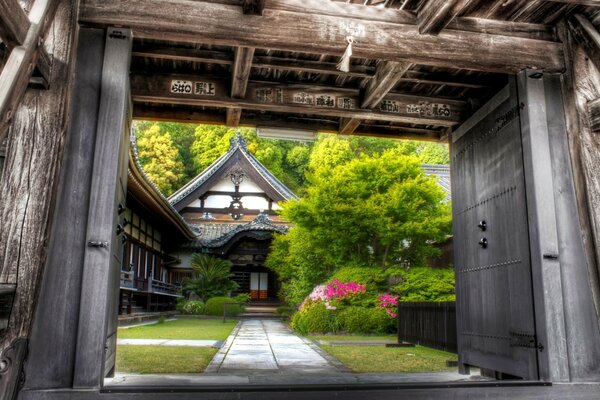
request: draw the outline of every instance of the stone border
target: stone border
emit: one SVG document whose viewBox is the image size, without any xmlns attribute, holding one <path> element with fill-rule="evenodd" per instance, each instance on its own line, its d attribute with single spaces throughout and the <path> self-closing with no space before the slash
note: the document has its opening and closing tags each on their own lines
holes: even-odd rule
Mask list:
<svg viewBox="0 0 600 400">
<path fill-rule="evenodd" d="M 203 373 L 218 373 L 219 369 L 222 364 L 224 359 L 232 345 L 235 338 L 236 338 L 239 331 L 241 329 L 242 321 L 238 321 L 238 322 L 220 349 L 215 355 L 209 364 L 206 368 Z"/>
</svg>

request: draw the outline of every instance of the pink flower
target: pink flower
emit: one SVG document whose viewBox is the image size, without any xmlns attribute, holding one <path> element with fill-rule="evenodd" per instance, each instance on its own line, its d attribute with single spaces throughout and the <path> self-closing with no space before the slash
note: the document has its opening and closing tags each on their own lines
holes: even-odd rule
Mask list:
<svg viewBox="0 0 600 400">
<path fill-rule="evenodd" d="M 385 310 L 390 317 L 395 318 L 397 315 L 395 311 L 398 303 L 398 295 L 392 295 L 388 293 L 378 295 L 378 301 L 379 303 L 377 307 Z"/>
</svg>

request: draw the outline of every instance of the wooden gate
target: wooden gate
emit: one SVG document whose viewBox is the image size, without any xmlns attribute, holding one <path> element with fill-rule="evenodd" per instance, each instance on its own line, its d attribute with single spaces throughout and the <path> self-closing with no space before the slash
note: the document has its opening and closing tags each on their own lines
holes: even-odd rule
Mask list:
<svg viewBox="0 0 600 400">
<path fill-rule="evenodd" d="M 531 267 L 521 132 L 516 82 L 512 79 L 508 86 L 483 107 L 455 133 L 451 147 L 453 219 L 457 301 L 457 323 L 459 362 L 463 372 L 471 365 L 497 372 L 499 376 L 515 376 L 527 379 L 538 379 L 538 371 Z"/>
</svg>

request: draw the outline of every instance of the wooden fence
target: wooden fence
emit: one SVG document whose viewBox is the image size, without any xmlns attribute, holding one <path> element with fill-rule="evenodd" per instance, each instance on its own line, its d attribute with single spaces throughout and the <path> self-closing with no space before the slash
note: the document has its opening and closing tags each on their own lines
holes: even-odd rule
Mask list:
<svg viewBox="0 0 600 400">
<path fill-rule="evenodd" d="M 457 349 L 456 318 L 456 309 L 455 302 L 408 302 L 398 304 L 398 314 L 397 318 L 398 328 L 398 336 L 399 342 L 406 342 L 420 344 L 429 347 L 456 353 Z"/>
</svg>

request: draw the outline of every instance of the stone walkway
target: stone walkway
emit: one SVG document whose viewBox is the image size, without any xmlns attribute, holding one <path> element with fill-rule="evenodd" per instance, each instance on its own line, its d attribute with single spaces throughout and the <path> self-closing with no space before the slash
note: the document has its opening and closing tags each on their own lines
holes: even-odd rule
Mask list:
<svg viewBox="0 0 600 400">
<path fill-rule="evenodd" d="M 344 372 L 344 367 L 311 342 L 292 333 L 286 325 L 277 320 L 249 319 L 251 320 L 242 320 L 227 340 L 225 344 L 213 359 L 206 370 L 207 373 L 230 374 L 246 374 L 272 372 L 283 374 L 312 373 L 326 374 Z"/>
</svg>

